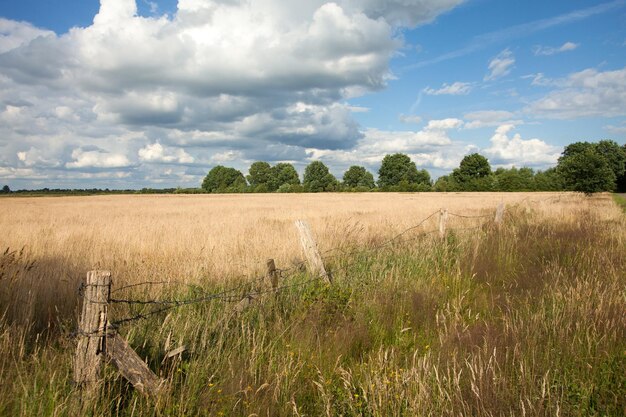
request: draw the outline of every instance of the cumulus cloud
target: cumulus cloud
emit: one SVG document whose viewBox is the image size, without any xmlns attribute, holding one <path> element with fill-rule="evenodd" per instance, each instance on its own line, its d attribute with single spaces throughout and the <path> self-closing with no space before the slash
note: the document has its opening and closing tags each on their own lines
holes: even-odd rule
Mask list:
<svg viewBox="0 0 626 417">
<path fill-rule="evenodd" d="M 388 62 L 402 45 L 401 28 L 425 24 L 464 0 L 309 0 L 291 3 L 277 0 L 229 1 L 179 0 L 175 14 L 162 16 L 152 7 L 153 17 L 138 16 L 136 0 L 102 0 L 92 25 L 57 35 L 25 23 L 0 19 L 0 166 L 16 168 L 28 164 L 35 170 L 56 164 L 56 171 L 45 171 L 51 180 L 74 178 L 106 178 L 88 169 L 126 172 L 126 180 L 144 182 L 151 176 L 160 177 L 159 164 L 213 164 L 216 155 L 237 155 L 233 164 L 242 164 L 252 156 L 265 155 L 269 158 L 303 158 L 307 149 L 352 150 L 365 135 L 352 114 L 362 110 L 346 104 L 347 99 L 384 88 L 391 75 Z M 170 172 L 181 181 L 199 180 L 197 174 L 185 167 Z"/>
<path fill-rule="evenodd" d="M 438 89 L 435 89 L 428 87 L 424 89 L 424 92 L 429 95 L 466 95 L 470 93 L 473 87 L 471 83 L 459 82 L 455 82 L 451 85 L 444 83 L 442 87 Z"/>
<path fill-rule="evenodd" d="M 91 150 L 87 151 L 80 149 L 75 149 L 71 155 L 74 160 L 75 161 L 66 163 L 65 167 L 72 169 L 110 168 L 124 168 L 129 166 L 130 162 L 126 156 L 121 154 L 114 154 L 102 151 L 103 150 Z"/>
<path fill-rule="evenodd" d="M 507 75 L 511 72 L 512 68 L 515 63 L 515 59 L 512 52 L 508 49 L 506 49 L 501 52 L 494 58 L 490 62 L 488 66 L 489 73 L 484 77 L 484 81 L 491 81 L 503 77 Z"/>
<path fill-rule="evenodd" d="M 456 167 L 466 151 L 466 146 L 454 141 L 450 136 L 451 131 L 457 130 L 463 126 L 463 121 L 454 118 L 430 120 L 422 130 L 390 131 L 370 128 L 365 130 L 362 137 L 354 148 L 350 150 L 330 150 L 308 149 L 308 160 L 321 160 L 333 166 L 338 174 L 353 164 L 364 165 L 373 171 L 376 171 L 385 155 L 400 152 L 408 154 L 421 168 L 444 169 L 450 169 Z"/>
<path fill-rule="evenodd" d="M 531 103 L 525 110 L 530 113 L 540 117 L 563 119 L 569 119 L 581 117 L 612 117 L 626 115 L 626 68 L 617 70 L 601 72 L 595 69 L 588 69 L 572 74 L 568 77 L 557 82 L 558 88 L 552 91 L 542 98 Z"/>
<path fill-rule="evenodd" d="M 572 42 L 565 42 L 562 46 L 558 47 L 554 47 L 542 46 L 538 45 L 533 48 L 533 53 L 537 56 L 549 56 L 568 51 L 572 51 L 578 48 L 580 45 Z"/>
<path fill-rule="evenodd" d="M 169 150 L 171 149 L 165 149 L 160 143 L 156 142 L 156 143 L 147 145 L 143 148 L 139 149 L 138 154 L 140 160 L 146 162 L 169 163 L 189 164 L 194 162 L 194 158 L 183 149 Z"/>
<path fill-rule="evenodd" d="M 17 22 L 0 17 L 0 54 L 4 53 L 17 48 L 21 46 L 26 45 L 35 39 L 42 37 L 53 37 L 55 36 L 54 32 L 37 28 L 26 22 Z"/>
<path fill-rule="evenodd" d="M 539 139 L 523 139 L 518 132 L 510 138 L 508 134 L 515 129 L 515 125 L 511 124 L 503 124 L 497 128 L 491 139 L 491 146 L 483 151 L 490 159 L 494 165 L 505 166 L 544 166 L 556 163 L 561 152 L 561 148 L 550 145 Z"/>
</svg>

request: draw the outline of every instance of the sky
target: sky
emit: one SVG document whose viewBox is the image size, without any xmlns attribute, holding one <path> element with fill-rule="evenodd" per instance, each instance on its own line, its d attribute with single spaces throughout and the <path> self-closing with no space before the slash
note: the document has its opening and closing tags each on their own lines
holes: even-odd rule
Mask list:
<svg viewBox="0 0 626 417">
<path fill-rule="evenodd" d="M 351 165 L 362 165 L 375 174 L 386 153 L 407 153 L 420 169 L 427 169 L 433 178 L 450 173 L 465 155 L 476 152 L 486 155 L 493 167 L 527 166 L 539 170 L 554 166 L 564 146 L 572 142 L 611 139 L 623 145 L 626 141 L 626 0 L 591 1 L 571 0 L 319 0 L 100 0 L 24 0 L 0 2 L 0 184 L 16 189 L 53 188 L 88 188 L 197 187 L 210 169 L 217 165 L 233 166 L 245 174 L 253 161 L 290 162 L 301 174 L 308 162 L 322 160 L 339 179 Z"/>
</svg>

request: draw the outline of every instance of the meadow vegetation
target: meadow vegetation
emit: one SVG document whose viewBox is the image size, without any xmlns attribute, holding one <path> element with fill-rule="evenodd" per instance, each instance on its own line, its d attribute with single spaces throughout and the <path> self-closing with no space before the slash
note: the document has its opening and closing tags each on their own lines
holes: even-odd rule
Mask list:
<svg viewBox="0 0 626 417">
<path fill-rule="evenodd" d="M 156 373 L 167 380 L 167 390 L 158 398 L 144 398 L 108 367 L 98 397 L 82 411 L 91 416 L 193 415 L 496 416 L 619 416 L 626 412 L 626 219 L 610 195 L 494 193 L 374 194 L 116 196 L 2 199 L 0 244 L 7 249 L 0 257 L 0 415 L 77 415 L 71 369 L 75 343 L 70 334 L 76 327 L 79 285 L 88 269 L 111 269 L 115 288 L 147 281 L 170 281 L 164 284 L 133 287 L 117 292 L 115 296 L 146 299 L 188 299 L 243 284 L 244 292 L 264 283 L 245 284 L 261 274 L 266 258 L 275 258 L 278 268 L 291 268 L 285 290 L 264 296 L 244 313 L 234 312 L 232 303 L 215 301 L 185 306 L 122 326 L 120 332 Z M 298 267 L 301 256 L 293 219 L 308 219 L 334 280 L 332 286 L 314 280 Z M 438 239 L 436 215 L 389 243 L 390 239 L 443 207 L 456 214 L 489 216 L 485 218 L 450 217 L 446 239 Z M 113 305 L 110 314 L 114 320 L 150 310 L 152 306 Z M 497 227 L 491 217 L 499 201 L 507 203 L 504 225 Z M 188 348 L 180 359 L 164 359 L 165 351 L 182 344 Z"/>
</svg>

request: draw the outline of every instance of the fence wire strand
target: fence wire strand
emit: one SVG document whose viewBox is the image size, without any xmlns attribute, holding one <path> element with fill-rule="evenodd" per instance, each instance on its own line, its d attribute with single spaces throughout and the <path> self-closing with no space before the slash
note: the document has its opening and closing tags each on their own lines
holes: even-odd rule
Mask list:
<svg viewBox="0 0 626 417">
<path fill-rule="evenodd" d="M 131 306 L 161 306 L 152 310 L 109 322 L 108 327 L 118 329 L 121 325 L 140 320 L 184 306 L 217 300 L 230 303 L 239 302 L 246 299 L 255 299 L 266 294 L 276 293 L 286 290 L 308 285 L 321 280 L 331 277 L 339 272 L 345 272 L 361 261 L 355 260 L 332 270 L 303 281 L 265 289 L 254 289 L 254 285 L 265 279 L 265 275 L 244 282 L 234 287 L 215 293 L 207 293 L 196 285 L 171 280 L 155 281 L 149 281 L 123 286 L 111 291 L 111 294 L 125 290 L 142 286 L 163 285 L 184 285 L 203 292 L 203 296 L 186 299 L 160 300 L 145 300 L 118 298 L 109 298 L 109 304 L 125 304 Z M 346 251 L 340 248 L 329 249 L 323 253 L 327 254 L 336 251 L 340 253 L 324 257 L 324 262 L 340 257 L 349 257 L 367 252 L 376 251 L 394 243 L 407 243 L 438 232 L 438 230 L 424 231 L 406 239 L 398 240 L 403 236 L 420 227 L 440 212 L 438 209 L 415 225 L 408 228 L 379 244 L 354 251 Z M 307 261 L 302 261 L 286 269 L 275 269 L 282 279 L 285 280 L 294 276 L 300 272 Z M 556 199 L 560 200 L 565 196 L 553 196 L 539 200 L 530 200 L 528 197 L 504 209 L 509 211 L 520 206 L 525 202 L 538 203 Z M 448 212 L 451 216 L 468 219 L 479 219 L 492 218 L 493 214 L 479 215 L 464 215 L 456 213 Z M 103 336 L 101 328 L 93 331 L 87 331 L 78 330 L 73 334 L 90 337 L 96 335 Z M 465 231 L 481 229 L 491 221 L 486 221 L 476 226 L 461 228 L 450 228 L 449 231 Z M 79 293 L 83 299 L 85 283 L 79 289 Z M 245 288 L 249 289 L 239 294 L 234 294 Z M 243 274 L 240 278 L 248 277 Z"/>
</svg>

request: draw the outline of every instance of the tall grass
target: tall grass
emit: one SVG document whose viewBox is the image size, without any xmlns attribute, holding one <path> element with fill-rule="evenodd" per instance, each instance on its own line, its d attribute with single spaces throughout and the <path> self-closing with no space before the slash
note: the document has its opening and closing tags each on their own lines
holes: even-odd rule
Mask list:
<svg viewBox="0 0 626 417">
<path fill-rule="evenodd" d="M 521 205 L 506 212 L 504 227 L 488 222 L 479 229 L 451 231 L 443 242 L 434 234 L 420 234 L 434 223 L 382 248 L 372 249 L 387 237 L 380 233 L 360 235 L 347 229 L 345 235 L 356 237 L 342 242 L 342 250 L 327 256 L 327 265 L 334 273 L 334 284 L 309 283 L 305 272 L 298 272 L 288 283 L 303 284 L 263 298 L 244 313 L 235 313 L 232 304 L 216 301 L 183 307 L 122 327 L 121 333 L 159 375 L 167 379 L 167 391 L 157 399 L 145 399 L 108 367 L 97 399 L 85 409 L 92 415 L 348 415 L 385 416 L 400 415 L 561 416 L 622 415 L 626 412 L 626 238 L 624 217 L 607 196 L 553 207 L 561 215 L 550 215 L 550 206 Z M 6 415 L 77 415 L 71 378 L 71 364 L 74 344 L 64 331 L 72 329 L 78 299 L 70 289 L 76 285 L 58 286 L 60 270 L 69 281 L 81 265 L 69 255 L 57 264 L 44 264 L 28 251 L 6 252 L 0 259 L 0 299 L 4 315 L 0 327 L 0 379 L 0 413 Z M 235 281 L 193 280 L 193 286 L 134 287 L 120 293 L 131 298 L 186 298 L 232 286 Z M 164 359 L 165 351 L 183 344 L 188 348 L 181 358 Z M 114 319 L 141 312 L 116 304 L 111 313 Z M 457 229 L 479 224 L 468 220 Z M 57 302 L 45 297 L 51 290 Z M 48 278 L 40 268 L 51 272 Z"/>
</svg>

